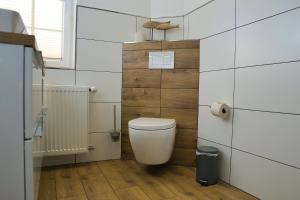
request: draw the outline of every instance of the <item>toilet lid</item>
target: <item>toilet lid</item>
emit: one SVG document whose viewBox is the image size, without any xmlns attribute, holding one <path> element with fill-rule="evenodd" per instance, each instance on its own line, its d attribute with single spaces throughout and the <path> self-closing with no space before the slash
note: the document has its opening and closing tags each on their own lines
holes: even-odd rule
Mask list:
<svg viewBox="0 0 300 200">
<path fill-rule="evenodd" d="M 155 118 L 146 118 L 142 117 L 144 118 L 139 118 L 131 120 L 128 123 L 129 128 L 144 130 L 156 130 L 169 129 L 175 127 L 176 123 L 174 119 Z"/>
</svg>

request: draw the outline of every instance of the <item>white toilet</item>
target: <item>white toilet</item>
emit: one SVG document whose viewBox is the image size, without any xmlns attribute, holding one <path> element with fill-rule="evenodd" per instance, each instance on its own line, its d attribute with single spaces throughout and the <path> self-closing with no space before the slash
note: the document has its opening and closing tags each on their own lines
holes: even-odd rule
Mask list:
<svg viewBox="0 0 300 200">
<path fill-rule="evenodd" d="M 132 120 L 128 122 L 129 130 L 129 135 L 130 141 L 136 160 L 140 163 L 148 165 L 157 165 L 165 163 L 169 160 L 172 154 L 175 140 L 176 128 L 176 123 L 174 119 L 152 118 L 138 118 Z"/>
</svg>

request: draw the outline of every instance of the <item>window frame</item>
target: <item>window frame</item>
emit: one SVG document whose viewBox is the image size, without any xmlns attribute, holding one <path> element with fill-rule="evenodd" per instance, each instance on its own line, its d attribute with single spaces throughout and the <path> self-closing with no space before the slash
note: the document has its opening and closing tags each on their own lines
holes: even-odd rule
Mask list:
<svg viewBox="0 0 300 200">
<path fill-rule="evenodd" d="M 47 68 L 54 68 L 71 69 L 75 69 L 75 48 L 76 16 L 76 5 L 77 1 L 75 0 L 62 0 L 64 4 L 63 15 L 63 25 L 62 46 L 62 59 L 50 59 L 44 58 L 45 66 Z"/>
</svg>

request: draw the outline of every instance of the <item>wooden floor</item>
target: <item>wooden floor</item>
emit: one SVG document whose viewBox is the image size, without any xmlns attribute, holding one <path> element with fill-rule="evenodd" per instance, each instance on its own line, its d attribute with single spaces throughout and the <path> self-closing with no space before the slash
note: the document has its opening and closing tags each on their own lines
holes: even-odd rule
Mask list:
<svg viewBox="0 0 300 200">
<path fill-rule="evenodd" d="M 235 188 L 223 183 L 214 186 L 204 187 L 198 184 L 195 180 L 195 168 L 176 166 L 145 167 L 136 163 L 135 161 L 127 160 L 115 160 L 113 161 L 104 161 L 85 164 L 47 168 L 43 169 L 42 173 L 39 199 L 42 200 L 129 200 L 251 200 L 255 198 Z"/>
</svg>

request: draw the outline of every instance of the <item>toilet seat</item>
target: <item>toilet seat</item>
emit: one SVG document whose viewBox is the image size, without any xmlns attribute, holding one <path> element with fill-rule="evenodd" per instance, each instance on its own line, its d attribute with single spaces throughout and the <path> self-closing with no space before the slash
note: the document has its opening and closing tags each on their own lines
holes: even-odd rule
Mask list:
<svg viewBox="0 0 300 200">
<path fill-rule="evenodd" d="M 141 117 L 143 118 L 139 118 L 129 121 L 130 122 L 128 124 L 129 128 L 139 130 L 147 130 L 149 131 L 162 130 L 174 128 L 176 125 L 176 123 L 174 119 L 156 118 L 145 118 Z"/>
</svg>

